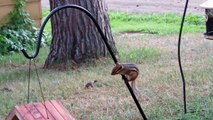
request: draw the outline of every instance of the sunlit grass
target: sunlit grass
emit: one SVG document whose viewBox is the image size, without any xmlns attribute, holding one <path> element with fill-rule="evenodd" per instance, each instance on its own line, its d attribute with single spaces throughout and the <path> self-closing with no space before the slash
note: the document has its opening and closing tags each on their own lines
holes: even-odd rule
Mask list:
<svg viewBox="0 0 213 120">
<path fill-rule="evenodd" d="M 109 14 L 110 20 L 110 24 L 114 33 L 121 32 L 136 32 L 154 34 L 166 35 L 167 34 L 177 34 L 179 31 L 182 17 L 180 14 L 174 13 L 165 13 L 157 14 L 153 13 L 145 14 L 138 14 L 122 12 L 110 11 Z M 186 16 L 186 18 L 183 31 L 187 33 L 192 33 L 204 31 L 205 25 L 205 20 L 204 16 L 196 14 L 191 13 Z M 48 15 L 49 11 L 49 9 L 44 9 L 43 15 L 43 19 Z M 45 29 L 50 32 L 51 32 L 51 28 L 50 23 L 49 21 Z"/>
<path fill-rule="evenodd" d="M 136 14 L 121 12 L 113 12 L 113 11 L 109 13 L 110 19 L 110 23 L 114 32 L 137 32 L 153 34 L 159 34 L 163 35 L 168 34 L 173 34 L 178 33 L 180 28 L 180 24 L 182 17 L 181 15 L 174 13 L 170 13 L 154 14 L 156 13 L 150 14 Z M 192 14 L 188 14 L 186 17 L 186 19 L 183 31 L 189 33 L 195 32 L 199 32 L 204 30 L 204 17 L 201 15 Z"/>
<path fill-rule="evenodd" d="M 131 49 L 125 46 L 121 47 L 120 47 L 119 51 L 119 55 L 121 60 L 126 62 L 141 63 L 146 62 L 144 61 L 149 61 L 151 59 L 158 57 L 160 54 L 159 50 L 155 48 L 145 47 L 139 48 L 135 48 Z"/>
</svg>

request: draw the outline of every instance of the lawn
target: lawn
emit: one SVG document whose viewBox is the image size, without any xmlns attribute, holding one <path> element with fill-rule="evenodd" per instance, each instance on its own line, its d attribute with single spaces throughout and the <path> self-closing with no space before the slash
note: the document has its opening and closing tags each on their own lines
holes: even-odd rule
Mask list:
<svg viewBox="0 0 213 120">
<path fill-rule="evenodd" d="M 204 39 L 203 34 L 205 26 L 201 23 L 204 17 L 192 14 L 188 16 L 184 29 L 183 39 L 181 49 L 181 53 L 184 73 L 186 77 L 187 95 L 187 108 L 190 113 L 184 115 L 183 106 L 182 84 L 177 61 L 177 37 L 181 16 L 172 13 L 160 14 L 146 14 L 138 15 L 127 13 L 110 12 L 110 18 L 115 42 L 119 52 L 120 62 L 127 62 L 136 63 L 141 71 L 138 80 L 138 88 L 142 95 L 139 101 L 145 113 L 150 120 L 168 120 L 172 119 L 191 120 L 212 120 L 213 118 L 213 66 L 213 42 Z M 48 47 L 43 47 L 39 55 L 35 60 L 38 68 L 39 76 L 42 82 L 42 87 L 46 100 L 57 99 L 61 100 L 66 107 L 75 118 L 83 120 L 139 120 L 141 117 L 125 85 L 120 76 L 111 76 L 110 73 L 114 65 L 111 58 L 105 58 L 87 63 L 75 70 L 58 71 L 56 70 L 47 70 L 41 69 L 48 54 Z M 22 104 L 27 102 L 28 62 L 21 53 L 17 53 L 0 58 L 0 89 L 9 87 L 10 91 L 0 90 L 0 103 L 1 107 L 0 112 L 0 119 L 4 119 L 14 105 Z M 30 97 L 31 102 L 42 101 L 37 77 L 35 73 L 35 69 L 32 65 Z M 95 79 L 98 80 L 95 88 L 91 89 L 85 89 L 84 86 L 87 82 Z M 45 29 L 50 32 L 50 26 Z"/>
</svg>

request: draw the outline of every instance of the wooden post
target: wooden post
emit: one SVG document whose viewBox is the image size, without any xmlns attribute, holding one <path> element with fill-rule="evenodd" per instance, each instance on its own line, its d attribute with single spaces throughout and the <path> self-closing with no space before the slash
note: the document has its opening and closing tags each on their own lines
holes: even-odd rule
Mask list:
<svg viewBox="0 0 213 120">
<path fill-rule="evenodd" d="M 37 103 L 33 103 L 16 106 L 14 108 L 9 114 L 6 118 L 6 120 L 75 120 L 75 118 L 70 115 L 67 109 L 63 106 L 61 102 L 57 100 L 55 100 L 45 101 L 46 109 L 43 102 Z"/>
</svg>

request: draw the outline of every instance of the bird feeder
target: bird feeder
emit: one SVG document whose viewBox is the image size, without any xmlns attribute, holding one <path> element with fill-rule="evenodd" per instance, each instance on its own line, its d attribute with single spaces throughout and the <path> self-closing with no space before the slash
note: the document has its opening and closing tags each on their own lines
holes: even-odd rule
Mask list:
<svg viewBox="0 0 213 120">
<path fill-rule="evenodd" d="M 50 100 L 50 101 L 35 103 L 25 104 L 17 106 L 14 107 L 14 108 L 9 114 L 6 118 L 5 120 L 74 120 L 76 119 L 72 116 L 70 114 L 67 109 L 63 106 L 61 102 L 57 100 Z M 46 109 L 45 107 L 46 105 Z"/>
<path fill-rule="evenodd" d="M 201 4 L 200 6 L 205 9 L 206 19 L 206 33 L 204 33 L 205 38 L 211 40 L 213 40 L 213 0 L 207 0 L 207 1 Z"/>
</svg>

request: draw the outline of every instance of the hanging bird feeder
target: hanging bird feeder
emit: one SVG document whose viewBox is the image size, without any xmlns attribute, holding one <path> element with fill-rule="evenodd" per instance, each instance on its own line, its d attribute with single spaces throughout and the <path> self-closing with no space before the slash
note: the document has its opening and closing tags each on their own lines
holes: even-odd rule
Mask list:
<svg viewBox="0 0 213 120">
<path fill-rule="evenodd" d="M 213 40 L 213 0 L 207 0 L 207 1 L 201 4 L 200 6 L 205 9 L 206 19 L 206 33 L 204 33 L 205 38 L 211 40 Z"/>
</svg>

